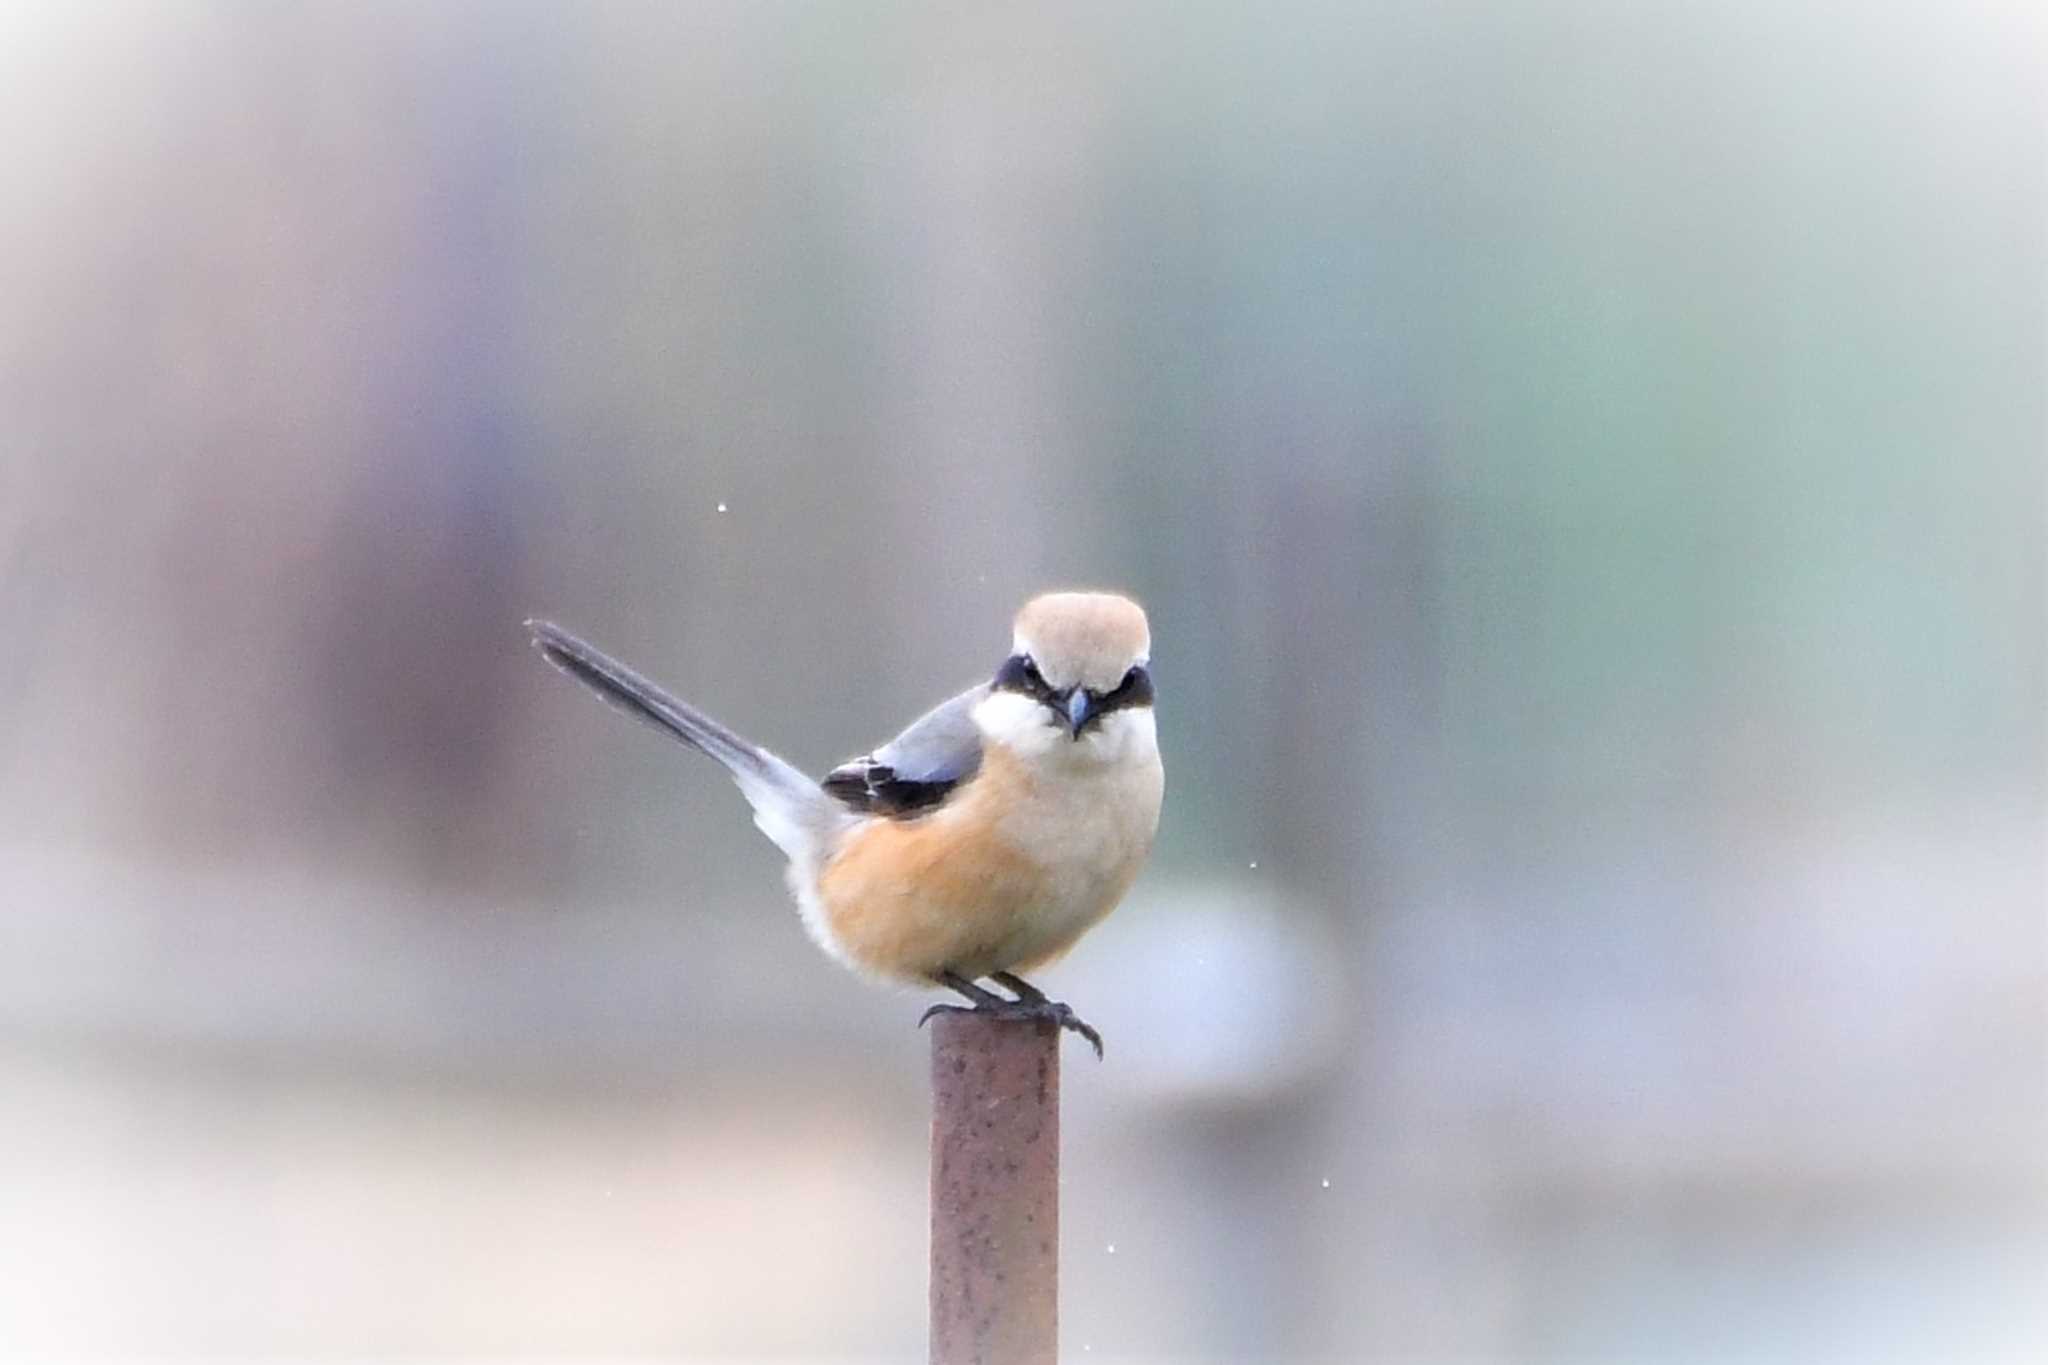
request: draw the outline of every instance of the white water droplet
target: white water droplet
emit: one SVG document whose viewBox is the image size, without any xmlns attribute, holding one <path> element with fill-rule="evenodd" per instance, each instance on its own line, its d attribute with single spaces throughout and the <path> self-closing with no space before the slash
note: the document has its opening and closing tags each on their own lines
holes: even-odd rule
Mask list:
<svg viewBox="0 0 2048 1365">
<path fill-rule="evenodd" d="M 1249 862 L 1248 867 L 1252 870 L 1257 870 L 1258 866 L 1258 861 L 1254 860 Z"/>
<path fill-rule="evenodd" d="M 722 514 L 728 512 L 728 505 L 722 501 L 716 504 L 716 511 Z"/>
<path fill-rule="evenodd" d="M 1115 1255 L 1116 1251 L 1115 1244 L 1111 1243 L 1107 1245 L 1107 1254 Z"/>
<path fill-rule="evenodd" d="M 1327 1189 L 1331 1187 L 1331 1181 L 1326 1177 L 1321 1180 L 1321 1187 Z"/>
</svg>

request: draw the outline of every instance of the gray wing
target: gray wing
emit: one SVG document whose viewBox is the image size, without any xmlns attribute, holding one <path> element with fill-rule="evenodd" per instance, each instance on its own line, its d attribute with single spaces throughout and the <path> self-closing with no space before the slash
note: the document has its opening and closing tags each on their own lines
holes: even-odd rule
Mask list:
<svg viewBox="0 0 2048 1365">
<path fill-rule="evenodd" d="M 971 717 L 973 707 L 989 693 L 989 684 L 980 684 L 955 696 L 920 717 L 895 738 L 870 753 L 837 766 L 821 782 L 826 791 L 854 810 L 901 817 L 923 813 L 942 803 L 952 791 L 976 773 L 981 761 L 981 736 Z"/>
</svg>

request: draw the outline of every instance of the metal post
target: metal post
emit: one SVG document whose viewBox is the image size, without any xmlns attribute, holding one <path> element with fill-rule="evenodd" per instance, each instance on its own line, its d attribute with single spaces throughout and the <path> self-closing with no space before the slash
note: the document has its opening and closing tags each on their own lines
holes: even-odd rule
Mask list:
<svg viewBox="0 0 2048 1365">
<path fill-rule="evenodd" d="M 1059 1030 L 1048 1022 L 949 1011 L 932 1018 L 932 1123 L 930 1287 L 930 1365 L 1051 1365 L 1057 1357 Z"/>
</svg>

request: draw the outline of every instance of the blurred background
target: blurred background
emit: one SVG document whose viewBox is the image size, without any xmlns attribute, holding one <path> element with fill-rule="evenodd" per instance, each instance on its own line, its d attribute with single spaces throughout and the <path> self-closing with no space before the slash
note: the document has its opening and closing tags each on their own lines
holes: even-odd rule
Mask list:
<svg viewBox="0 0 2048 1365">
<path fill-rule="evenodd" d="M 2044 25 L 2029 5 L 1087 5 L 975 12 L 889 4 L 14 4 L 0 18 L 0 1354 L 914 1359 L 924 1348 L 925 998 L 863 986 L 806 943 L 769 847 L 717 770 L 613 716 L 534 659 L 521 618 L 554 616 L 814 771 L 862 749 L 1000 661 L 1013 608 L 1042 586 L 1117 585 L 1151 608 L 1169 789 L 1160 849 L 1130 902 L 1046 982 L 1105 1030 L 1107 1063 L 1067 1048 L 1063 1341 L 1072 1360 L 2025 1360 L 2048 1348 L 2048 866 L 2044 848 Z"/>
</svg>

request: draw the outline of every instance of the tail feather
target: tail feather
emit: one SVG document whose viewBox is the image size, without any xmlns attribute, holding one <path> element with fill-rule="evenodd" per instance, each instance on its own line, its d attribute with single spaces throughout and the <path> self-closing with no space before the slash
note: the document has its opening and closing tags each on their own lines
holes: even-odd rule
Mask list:
<svg viewBox="0 0 2048 1365">
<path fill-rule="evenodd" d="M 808 863 L 816 857 L 826 837 L 844 821 L 843 810 L 814 780 L 779 757 L 741 737 L 711 717 L 578 638 L 547 621 L 532 618 L 525 623 L 544 659 L 585 685 L 614 708 L 661 731 L 716 760 L 729 771 L 755 812 L 756 825 L 795 862 Z"/>
</svg>

